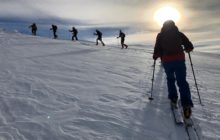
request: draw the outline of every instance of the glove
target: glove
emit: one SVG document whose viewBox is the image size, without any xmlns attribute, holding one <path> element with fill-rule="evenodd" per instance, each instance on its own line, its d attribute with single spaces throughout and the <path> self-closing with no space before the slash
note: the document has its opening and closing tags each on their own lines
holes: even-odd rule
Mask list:
<svg viewBox="0 0 220 140">
<path fill-rule="evenodd" d="M 153 59 L 156 60 L 157 60 L 158 56 L 157 55 L 153 55 Z"/>
<path fill-rule="evenodd" d="M 186 51 L 185 52 L 189 53 L 190 52 L 194 49 L 192 48 L 188 48 L 184 50 Z"/>
</svg>

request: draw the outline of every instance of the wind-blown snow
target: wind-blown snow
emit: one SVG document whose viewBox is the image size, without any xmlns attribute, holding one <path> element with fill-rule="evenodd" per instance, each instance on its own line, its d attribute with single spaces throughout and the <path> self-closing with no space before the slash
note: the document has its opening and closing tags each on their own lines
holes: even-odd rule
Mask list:
<svg viewBox="0 0 220 140">
<path fill-rule="evenodd" d="M 152 45 L 140 46 L 130 46 L 125 50 L 121 50 L 119 46 L 96 46 L 91 42 L 75 42 L 49 39 L 24 35 L 17 33 L 7 33 L 1 30 L 0 33 L 0 139 L 3 140 L 146 140 L 187 140 L 187 135 L 183 127 L 175 125 L 167 98 L 167 91 L 165 74 L 158 60 L 156 67 L 154 90 L 153 95 L 155 99 L 150 103 L 148 97 L 150 93 L 152 72 Z M 200 137 L 206 140 L 220 140 L 220 94 L 219 90 L 220 74 L 220 68 L 219 55 L 195 52 L 191 54 L 202 100 L 204 106 L 200 106 L 189 61 L 187 58 L 186 62 L 188 70 L 188 80 L 190 85 L 195 106 L 193 109 L 193 115 Z"/>
</svg>

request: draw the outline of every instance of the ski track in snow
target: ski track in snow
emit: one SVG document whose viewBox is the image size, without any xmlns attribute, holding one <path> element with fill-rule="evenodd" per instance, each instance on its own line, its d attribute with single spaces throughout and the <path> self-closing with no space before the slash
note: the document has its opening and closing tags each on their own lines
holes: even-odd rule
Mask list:
<svg viewBox="0 0 220 140">
<path fill-rule="evenodd" d="M 116 46 L 95 46 L 95 43 L 87 42 L 76 42 L 48 39 L 24 35 L 17 33 L 7 33 L 0 30 L 0 96 L 0 139 L 3 140 L 146 140 L 187 140 L 187 135 L 183 127 L 175 125 L 167 96 L 166 78 L 161 64 L 157 60 L 153 95 L 154 99 L 151 103 L 148 99 L 150 95 L 152 71 L 152 46 L 141 47 L 131 46 L 126 50 L 122 50 Z M 220 64 L 219 60 L 220 56 L 206 53 L 194 52 L 192 56 L 196 76 L 204 106 L 200 106 L 198 100 L 190 65 L 188 60 L 186 60 L 188 71 L 188 80 L 191 88 L 193 100 L 195 104 L 193 111 L 193 118 L 203 140 L 220 140 L 220 97 L 218 84 L 220 80 L 219 75 Z"/>
</svg>

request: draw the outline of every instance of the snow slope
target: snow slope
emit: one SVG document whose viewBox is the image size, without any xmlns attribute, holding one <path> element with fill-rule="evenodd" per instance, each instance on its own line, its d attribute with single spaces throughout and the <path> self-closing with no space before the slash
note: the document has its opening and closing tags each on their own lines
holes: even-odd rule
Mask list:
<svg viewBox="0 0 220 140">
<path fill-rule="evenodd" d="M 96 46 L 91 42 L 75 42 L 49 39 L 24 35 L 17 33 L 7 33 L 0 30 L 0 139 L 3 140 L 178 140 L 187 140 L 187 135 L 183 127 L 176 126 L 174 122 L 167 98 L 167 91 L 165 74 L 158 60 L 156 67 L 154 90 L 153 95 L 155 99 L 150 103 L 148 97 L 150 93 L 152 72 L 152 49 L 153 45 L 139 46 L 131 46 L 126 50 L 122 50 L 117 46 Z M 190 85 L 195 106 L 193 109 L 193 116 L 200 135 L 205 140 L 220 140 L 220 97 L 219 86 L 220 78 L 220 55 L 206 53 L 194 52 L 192 55 L 195 71 L 203 103 L 206 106 L 200 106 L 189 62 L 187 59 L 188 75 L 188 80 Z"/>
</svg>

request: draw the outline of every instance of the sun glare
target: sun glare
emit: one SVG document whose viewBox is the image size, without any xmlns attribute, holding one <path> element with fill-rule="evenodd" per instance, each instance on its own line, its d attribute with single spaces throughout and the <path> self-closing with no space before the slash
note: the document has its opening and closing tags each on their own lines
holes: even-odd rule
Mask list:
<svg viewBox="0 0 220 140">
<path fill-rule="evenodd" d="M 154 19 L 161 27 L 165 21 L 168 20 L 174 20 L 172 21 L 177 22 L 179 21 L 181 16 L 179 11 L 176 9 L 172 7 L 169 6 L 163 7 L 157 10 L 154 14 Z"/>
</svg>

